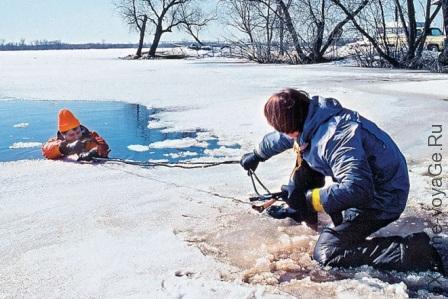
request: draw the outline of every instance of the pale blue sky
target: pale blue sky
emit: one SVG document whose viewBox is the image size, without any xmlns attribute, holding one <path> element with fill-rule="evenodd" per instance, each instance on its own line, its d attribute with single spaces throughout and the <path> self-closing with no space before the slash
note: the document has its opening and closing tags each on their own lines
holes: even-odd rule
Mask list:
<svg viewBox="0 0 448 299">
<path fill-rule="evenodd" d="M 0 40 L 11 41 L 18 41 L 24 37 L 28 42 L 39 39 L 58 40 L 75 43 L 92 42 L 130 42 L 135 43 L 139 40 L 136 32 L 130 32 L 127 26 L 116 12 L 112 0 L 0 0 Z M 208 31 L 201 35 L 206 39 L 214 39 L 220 36 L 219 24 L 214 24 Z M 189 37 L 185 34 L 174 33 L 166 35 L 165 39 L 172 40 L 181 40 Z M 216 0 L 210 0 L 211 5 Z M 151 42 L 149 37 L 146 42 Z"/>
<path fill-rule="evenodd" d="M 11 41 L 18 41 L 23 37 L 28 42 L 39 39 L 56 40 L 73 43 L 96 42 L 127 42 L 136 43 L 138 39 L 136 32 L 131 32 L 114 9 L 113 0 L 0 0 L 0 40 Z M 209 29 L 201 34 L 201 39 L 210 40 L 222 39 L 227 29 L 216 21 Z M 165 35 L 164 40 L 176 40 L 191 39 L 185 34 L 176 32 Z M 214 8 L 217 0 L 205 0 L 206 9 Z M 441 26 L 441 18 L 438 18 L 434 25 Z M 151 37 L 147 37 L 146 42 L 150 43 Z"/>
</svg>

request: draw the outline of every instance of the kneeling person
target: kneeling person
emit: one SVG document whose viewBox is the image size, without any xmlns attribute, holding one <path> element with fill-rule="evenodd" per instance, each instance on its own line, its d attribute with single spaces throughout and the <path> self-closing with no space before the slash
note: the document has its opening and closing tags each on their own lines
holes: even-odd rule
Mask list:
<svg viewBox="0 0 448 299">
<path fill-rule="evenodd" d="M 264 110 L 266 118 L 275 131 L 266 135 L 255 150 L 243 156 L 241 163 L 245 169 L 255 171 L 259 163 L 296 146 L 302 164 L 293 174 L 287 201 L 295 212 L 290 214 L 299 221 L 317 222 L 317 212 L 326 212 L 332 219 L 334 225 L 326 227 L 322 230 L 313 252 L 313 259 L 325 266 L 350 267 L 369 265 L 382 270 L 413 271 L 436 270 L 448 276 L 448 237 L 436 236 L 429 231 L 415 233 L 404 236 L 376 237 L 368 239 L 370 235 L 398 219 L 406 206 L 410 187 L 407 166 L 405 158 L 391 137 L 372 122 L 354 111 L 343 107 L 336 99 L 316 96 L 310 98 L 307 93 L 292 89 L 288 89 L 273 95 L 267 102 Z M 334 182 L 324 187 L 324 176 L 331 177 Z"/>
</svg>

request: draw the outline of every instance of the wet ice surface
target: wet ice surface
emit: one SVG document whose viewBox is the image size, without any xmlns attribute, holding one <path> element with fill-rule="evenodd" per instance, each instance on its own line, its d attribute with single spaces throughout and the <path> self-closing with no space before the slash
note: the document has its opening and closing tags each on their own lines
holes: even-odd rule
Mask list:
<svg viewBox="0 0 448 299">
<path fill-rule="evenodd" d="M 119 102 L 71 101 L 41 101 L 7 100 L 0 103 L 0 161 L 11 161 L 23 159 L 42 159 L 40 146 L 50 137 L 55 136 L 57 129 L 57 111 L 62 108 L 69 108 L 86 127 L 104 137 L 112 150 L 110 157 L 145 161 L 150 160 L 162 160 L 171 162 L 204 156 L 215 157 L 222 157 L 227 153 L 239 154 L 239 144 L 221 145 L 218 137 L 200 128 L 194 130 L 180 131 L 170 129 L 171 124 L 160 120 L 158 115 L 167 110 L 174 114 L 177 109 L 165 109 L 147 108 L 142 105 Z"/>
<path fill-rule="evenodd" d="M 435 272 L 416 273 L 412 272 L 380 271 L 367 266 L 346 269 L 342 268 L 321 267 L 311 258 L 314 245 L 318 238 L 318 233 L 304 224 L 300 225 L 292 220 L 274 220 L 263 213 L 259 218 L 251 212 L 237 216 L 230 216 L 223 220 L 224 224 L 217 231 L 197 233 L 186 237 L 187 242 L 199 248 L 206 255 L 211 255 L 238 267 L 242 269 L 240 279 L 249 284 L 277 287 L 294 296 L 304 297 L 345 295 L 362 296 L 365 288 L 369 287 L 369 293 L 378 288 L 378 295 L 396 298 L 407 297 L 448 296 L 448 280 Z M 410 216 L 402 216 L 401 218 L 375 233 L 370 237 L 379 236 L 405 235 L 415 232 L 419 232 L 426 228 L 431 226 L 430 220 L 423 217 Z M 330 224 L 330 219 L 321 214 L 319 221 L 319 230 Z"/>
</svg>

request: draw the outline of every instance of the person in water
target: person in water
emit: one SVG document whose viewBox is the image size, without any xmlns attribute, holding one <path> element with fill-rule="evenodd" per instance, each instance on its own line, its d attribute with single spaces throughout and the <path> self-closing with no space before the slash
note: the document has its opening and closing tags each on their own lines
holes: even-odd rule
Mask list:
<svg viewBox="0 0 448 299">
<path fill-rule="evenodd" d="M 80 122 L 69 109 L 61 109 L 58 114 L 58 129 L 57 136 L 49 139 L 42 147 L 42 153 L 45 158 L 50 159 L 58 159 L 66 156 L 77 155 L 79 161 L 91 161 L 94 157 L 107 158 L 110 151 L 107 143 L 99 134 L 93 131 L 90 131 L 84 126 Z"/>
<path fill-rule="evenodd" d="M 317 213 L 328 213 L 334 223 L 322 229 L 313 251 L 313 257 L 320 265 L 346 267 L 369 265 L 382 270 L 415 271 L 434 270 L 448 275 L 448 243 L 446 237 L 429 231 L 415 233 L 405 236 L 375 237 L 367 240 L 367 237 L 399 218 L 406 206 L 410 186 L 407 166 L 405 158 L 391 137 L 375 124 L 358 113 L 342 106 L 335 98 L 311 97 L 305 92 L 288 88 L 271 96 L 264 106 L 264 115 L 275 131 L 266 135 L 253 151 L 244 155 L 240 162 L 244 169 L 255 171 L 259 163 L 290 148 L 295 148 L 298 154 L 296 167 L 287 186 L 287 194 L 285 200 L 290 207 L 271 207 L 268 212 L 274 217 L 279 218 L 291 217 L 299 222 L 305 221 L 309 224 L 317 224 Z M 325 185 L 325 176 L 332 178 L 333 183 Z"/>
</svg>

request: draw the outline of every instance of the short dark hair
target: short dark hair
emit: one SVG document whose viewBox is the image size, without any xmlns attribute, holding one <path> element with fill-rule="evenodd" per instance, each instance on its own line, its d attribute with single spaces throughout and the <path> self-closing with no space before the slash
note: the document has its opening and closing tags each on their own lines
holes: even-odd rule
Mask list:
<svg viewBox="0 0 448 299">
<path fill-rule="evenodd" d="M 284 133 L 291 133 L 297 131 L 302 132 L 307 113 L 310 100 L 308 93 L 290 88 L 288 88 L 272 95 L 266 103 L 264 107 L 264 114 L 269 124 L 278 131 Z"/>
</svg>

